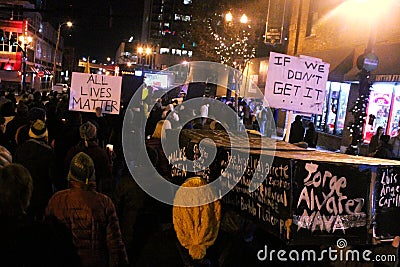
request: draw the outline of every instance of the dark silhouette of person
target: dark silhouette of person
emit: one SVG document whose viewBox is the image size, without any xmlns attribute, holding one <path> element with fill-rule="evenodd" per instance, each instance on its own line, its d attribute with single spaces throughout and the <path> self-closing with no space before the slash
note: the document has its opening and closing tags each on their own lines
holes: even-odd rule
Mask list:
<svg viewBox="0 0 400 267">
<path fill-rule="evenodd" d="M 302 124 L 302 119 L 300 115 L 296 115 L 295 120 L 291 125 L 289 139 L 289 143 L 298 143 L 303 141 L 305 130 Z"/>
<path fill-rule="evenodd" d="M 48 145 L 48 133 L 46 125 L 42 120 L 36 120 L 29 129 L 29 139 L 18 146 L 15 153 L 14 162 L 22 165 L 29 170 L 33 180 L 33 191 L 29 207 L 27 211 L 29 215 L 37 219 L 41 219 L 43 216 L 45 208 L 49 200 L 53 193 L 53 183 L 55 179 L 55 156 L 53 148 Z"/>
<path fill-rule="evenodd" d="M 381 144 L 381 137 L 384 133 L 384 131 L 383 127 L 379 126 L 376 131 L 375 135 L 372 136 L 370 141 L 369 148 L 369 154 L 374 153 L 375 153 L 378 148 Z"/>
<path fill-rule="evenodd" d="M 314 123 L 313 122 L 309 122 L 308 127 L 305 134 L 304 141 L 305 142 L 308 144 L 308 147 L 313 148 L 315 148 L 317 144 L 318 135 L 315 129 Z"/>
<path fill-rule="evenodd" d="M 119 222 L 114 204 L 109 197 L 96 191 L 96 183 L 94 162 L 89 155 L 82 152 L 80 152 L 72 158 L 67 179 L 71 188 L 56 192 L 49 201 L 46 211 L 46 219 L 52 219 L 64 225 L 72 234 L 72 239 L 77 249 L 78 254 L 81 260 L 82 266 L 127 266 L 128 261 L 124 244 L 122 240 Z"/>
<path fill-rule="evenodd" d="M 95 125 L 89 121 L 88 121 L 83 124 L 79 127 L 80 133 L 81 141 L 70 149 L 66 155 L 64 162 L 66 170 L 70 164 L 73 157 L 80 152 L 84 152 L 90 156 L 94 163 L 95 168 L 96 172 L 96 185 L 98 192 L 106 194 L 110 196 L 112 195 L 113 187 L 112 164 L 111 159 L 107 151 L 100 147 L 96 141 L 97 135 L 97 130 Z"/>
<path fill-rule="evenodd" d="M 373 157 L 378 158 L 388 159 L 392 159 L 393 157 L 392 147 L 389 143 L 390 137 L 389 135 L 381 135 L 380 140 L 381 142 Z"/>
<path fill-rule="evenodd" d="M 29 171 L 21 165 L 13 163 L 9 164 L 4 167 L 3 161 L 0 170 L 0 195 L 2 196 L 0 200 L 0 254 L 2 266 L 80 266 L 80 261 L 71 237 L 66 228 L 58 224 L 48 224 L 47 222 L 35 221 L 26 212 L 28 208 L 32 194 L 33 188 L 33 181 Z"/>
</svg>

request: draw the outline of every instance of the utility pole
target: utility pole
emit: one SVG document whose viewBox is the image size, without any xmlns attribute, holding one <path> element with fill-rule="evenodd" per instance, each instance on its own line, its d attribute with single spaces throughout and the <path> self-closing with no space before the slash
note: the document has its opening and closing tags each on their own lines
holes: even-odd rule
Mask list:
<svg viewBox="0 0 400 267">
<path fill-rule="evenodd" d="M 58 50 L 59 46 L 61 30 L 61 28 L 63 25 L 67 25 L 68 27 L 72 27 L 73 23 L 69 21 L 64 23 L 59 24 L 57 32 L 57 37 L 55 49 L 53 61 L 53 85 L 56 84 L 56 80 L 55 82 L 57 76 L 56 73 L 57 55 Z"/>
</svg>

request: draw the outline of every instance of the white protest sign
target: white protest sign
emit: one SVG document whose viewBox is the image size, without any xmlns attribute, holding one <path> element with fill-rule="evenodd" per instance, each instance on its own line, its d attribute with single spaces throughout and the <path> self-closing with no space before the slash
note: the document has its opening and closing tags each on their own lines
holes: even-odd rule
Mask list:
<svg viewBox="0 0 400 267">
<path fill-rule="evenodd" d="M 303 56 L 299 58 L 297 57 L 271 52 L 270 54 L 266 85 L 265 96 L 270 106 L 276 108 L 283 108 L 289 110 L 314 114 L 322 114 L 326 91 L 326 84 L 329 72 L 329 63 L 323 63 L 321 59 Z"/>
<path fill-rule="evenodd" d="M 94 112 L 96 107 L 101 107 L 103 112 L 103 113 L 114 114 L 119 114 L 120 108 L 120 101 L 121 91 L 122 77 L 118 76 L 110 76 L 93 74 L 72 72 L 72 76 L 69 105 L 69 110 L 88 112 Z"/>
</svg>

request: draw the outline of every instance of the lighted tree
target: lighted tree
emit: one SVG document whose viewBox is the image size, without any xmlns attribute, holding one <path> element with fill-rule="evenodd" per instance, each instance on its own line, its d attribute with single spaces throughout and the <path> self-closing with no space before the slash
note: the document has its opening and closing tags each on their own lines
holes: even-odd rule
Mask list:
<svg viewBox="0 0 400 267">
<path fill-rule="evenodd" d="M 370 89 L 372 85 L 371 81 L 369 80 L 370 74 L 365 70 L 361 70 L 359 74 L 360 78 L 359 91 L 359 96 L 350 111 L 353 115 L 354 121 L 349 124 L 348 127 L 352 141 L 347 150 L 348 154 L 358 155 L 360 151 L 359 150 L 360 145 L 362 145 L 363 141 L 363 128 L 366 120 L 368 100 L 369 100 Z"/>
<path fill-rule="evenodd" d="M 241 22 L 231 22 L 223 21 L 223 26 L 219 27 L 215 27 L 213 19 L 208 19 L 207 23 L 210 34 L 215 40 L 214 50 L 220 61 L 222 63 L 235 68 L 242 72 L 249 61 L 250 60 L 255 57 L 255 51 L 256 41 L 255 34 L 251 25 L 247 22 L 239 23 Z"/>
<path fill-rule="evenodd" d="M 192 11 L 193 17 L 191 27 L 191 35 L 193 40 L 198 44 L 195 56 L 197 59 L 208 60 L 219 62 L 243 71 L 248 61 L 255 57 L 256 49 L 262 35 L 255 29 L 259 29 L 259 10 L 247 0 L 246 4 L 246 9 L 241 8 L 240 1 L 235 4 L 238 6 L 232 7 L 229 1 L 225 1 L 214 2 L 204 1 L 202 2 L 194 2 Z M 225 16 L 230 11 L 232 15 L 232 21 L 227 21 Z M 243 14 L 247 14 L 248 22 L 240 21 Z"/>
</svg>

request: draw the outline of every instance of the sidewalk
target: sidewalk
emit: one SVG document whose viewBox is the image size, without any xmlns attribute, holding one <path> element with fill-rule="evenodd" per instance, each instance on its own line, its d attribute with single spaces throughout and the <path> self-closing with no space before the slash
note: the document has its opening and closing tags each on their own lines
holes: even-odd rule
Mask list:
<svg viewBox="0 0 400 267">
<path fill-rule="evenodd" d="M 307 150 L 316 150 L 326 152 L 336 153 L 340 153 L 340 151 L 339 150 L 335 151 L 328 150 L 323 147 L 318 146 L 315 148 L 307 148 Z M 278 141 L 284 141 L 282 136 L 281 136 L 274 135 L 270 137 Z"/>
</svg>

